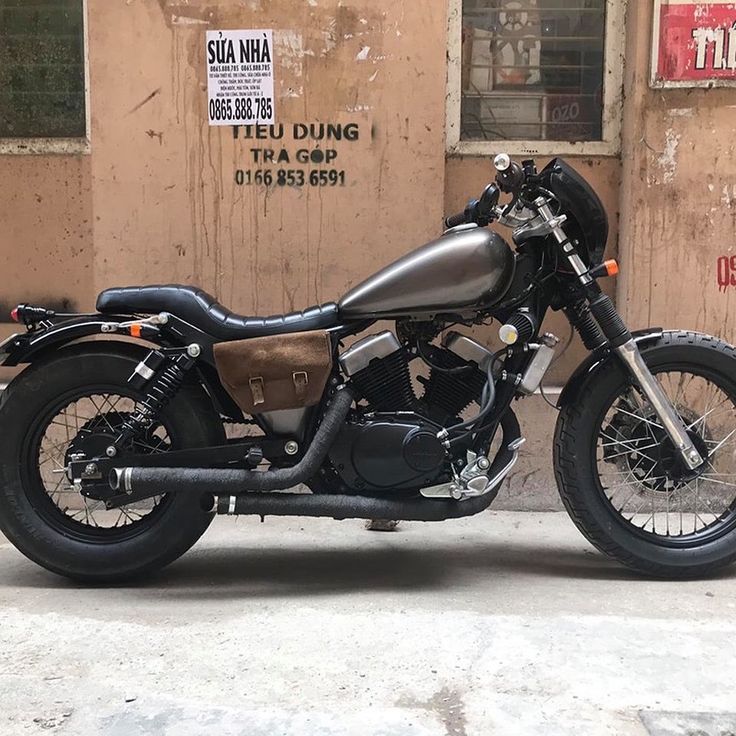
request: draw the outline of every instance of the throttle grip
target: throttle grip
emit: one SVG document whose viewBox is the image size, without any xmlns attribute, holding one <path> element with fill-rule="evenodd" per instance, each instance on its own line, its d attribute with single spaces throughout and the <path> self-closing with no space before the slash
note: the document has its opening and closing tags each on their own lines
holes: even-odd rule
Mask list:
<svg viewBox="0 0 736 736">
<path fill-rule="evenodd" d="M 449 216 L 445 220 L 445 225 L 447 229 L 449 229 L 465 224 L 468 222 L 465 211 Z"/>
</svg>

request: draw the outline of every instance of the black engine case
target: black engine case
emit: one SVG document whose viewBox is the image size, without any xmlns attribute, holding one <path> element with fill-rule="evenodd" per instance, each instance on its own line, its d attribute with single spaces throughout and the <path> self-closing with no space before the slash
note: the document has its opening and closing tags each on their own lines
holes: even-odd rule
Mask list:
<svg viewBox="0 0 736 736">
<path fill-rule="evenodd" d="M 341 430 L 329 453 L 331 463 L 346 485 L 354 490 L 378 490 L 418 488 L 433 484 L 447 467 L 445 450 L 436 436 L 441 427 L 415 414 L 403 413 L 371 414 L 359 420 L 347 423 Z"/>
</svg>

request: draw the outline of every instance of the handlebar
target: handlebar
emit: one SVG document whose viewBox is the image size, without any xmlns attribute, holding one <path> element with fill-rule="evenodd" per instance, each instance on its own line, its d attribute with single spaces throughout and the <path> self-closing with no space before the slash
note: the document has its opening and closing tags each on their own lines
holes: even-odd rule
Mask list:
<svg viewBox="0 0 736 736">
<path fill-rule="evenodd" d="M 525 161 L 523 165 L 511 159 L 508 154 L 497 154 L 493 161 L 496 173 L 494 182 L 488 185 L 485 189 L 479 200 L 471 200 L 463 212 L 448 216 L 445 220 L 445 227 L 449 229 L 471 223 L 485 226 L 505 214 L 498 209 L 498 203 L 502 192 L 513 196 L 512 205 L 517 201 L 521 191 L 528 182 L 530 176 L 536 175 L 536 170 L 533 161 Z"/>
<path fill-rule="evenodd" d="M 445 223 L 448 228 L 456 227 L 464 224 L 473 223 L 483 226 L 490 224 L 497 216 L 496 210 L 499 200 L 501 192 L 497 184 L 491 183 L 484 190 L 479 200 L 471 200 L 464 211 L 451 216 L 446 219 Z"/>
<path fill-rule="evenodd" d="M 445 222 L 446 229 L 450 229 L 461 225 L 468 224 L 468 219 L 465 211 L 446 217 Z"/>
</svg>

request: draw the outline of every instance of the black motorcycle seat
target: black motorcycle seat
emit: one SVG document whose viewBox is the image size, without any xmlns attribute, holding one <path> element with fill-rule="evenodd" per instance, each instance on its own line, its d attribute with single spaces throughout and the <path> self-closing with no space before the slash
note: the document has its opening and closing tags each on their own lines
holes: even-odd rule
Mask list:
<svg viewBox="0 0 736 736">
<path fill-rule="evenodd" d="M 246 316 L 235 314 L 219 303 L 214 297 L 203 290 L 192 286 L 171 284 L 134 287 L 109 288 L 98 295 L 96 309 L 103 314 L 152 314 L 167 312 L 176 316 L 193 326 L 212 336 L 222 340 L 229 340 L 322 329 L 335 326 L 338 321 L 338 307 L 334 302 L 310 307 L 302 311 L 264 317 Z"/>
</svg>

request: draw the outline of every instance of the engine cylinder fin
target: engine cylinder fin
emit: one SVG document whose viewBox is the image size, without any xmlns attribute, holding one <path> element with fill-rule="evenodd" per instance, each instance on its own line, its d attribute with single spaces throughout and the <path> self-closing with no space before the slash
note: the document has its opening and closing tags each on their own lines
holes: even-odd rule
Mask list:
<svg viewBox="0 0 736 736">
<path fill-rule="evenodd" d="M 408 363 L 404 350 L 399 350 L 386 357 L 371 361 L 368 366 L 351 377 L 351 382 L 359 394 L 368 401 L 372 409 L 379 411 L 413 411 L 416 400 L 412 386 Z"/>
<path fill-rule="evenodd" d="M 474 401 L 479 400 L 484 386 L 487 380 L 485 374 L 472 363 L 468 363 L 450 351 L 442 350 L 434 350 L 432 356 L 433 362 L 441 368 L 452 369 L 464 366 L 469 366 L 468 370 L 461 373 L 447 373 L 432 367 L 428 378 L 425 382 L 425 390 L 422 400 L 427 406 L 433 420 L 443 423 L 450 418 L 456 418 Z"/>
</svg>

